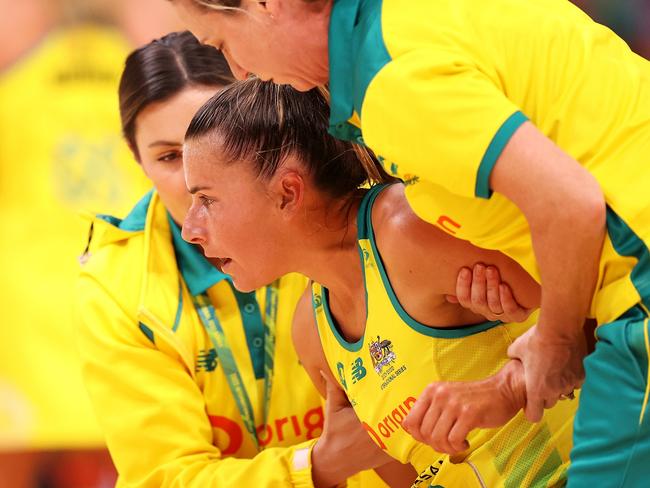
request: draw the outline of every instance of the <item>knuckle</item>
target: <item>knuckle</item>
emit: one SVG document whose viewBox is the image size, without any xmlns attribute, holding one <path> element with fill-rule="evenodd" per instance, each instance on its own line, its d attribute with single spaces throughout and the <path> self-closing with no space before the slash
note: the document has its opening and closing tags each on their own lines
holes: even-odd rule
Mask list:
<svg viewBox="0 0 650 488">
<path fill-rule="evenodd" d="M 475 409 L 473 405 L 469 403 L 464 403 L 464 404 L 460 406 L 460 412 L 463 416 L 464 417 L 472 417 L 475 413 Z"/>
<path fill-rule="evenodd" d="M 477 305 L 481 307 L 485 307 L 487 305 L 487 301 L 484 295 L 480 294 L 478 294 L 473 297 L 472 301 L 473 301 L 475 305 Z"/>
<path fill-rule="evenodd" d="M 437 383 L 435 391 L 435 396 L 438 401 L 446 401 L 446 403 L 451 396 L 451 389 L 449 385 L 445 383 Z"/>
</svg>

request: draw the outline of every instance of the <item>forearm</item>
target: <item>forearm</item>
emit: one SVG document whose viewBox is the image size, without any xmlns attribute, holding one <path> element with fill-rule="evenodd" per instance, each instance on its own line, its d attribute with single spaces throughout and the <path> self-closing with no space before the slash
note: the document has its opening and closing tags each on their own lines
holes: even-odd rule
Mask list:
<svg viewBox="0 0 650 488">
<path fill-rule="evenodd" d="M 494 190 L 503 194 L 518 206 L 528 221 L 535 255 L 539 269 L 542 288 L 541 310 L 538 333 L 560 336 L 576 336 L 588 312 L 598 276 L 598 268 L 605 231 L 606 206 L 604 196 L 597 180 L 583 167 L 544 136 L 531 123 L 525 123 L 514 135 L 506 147 L 493 170 L 490 181 Z"/>
<path fill-rule="evenodd" d="M 359 460 L 354 456 L 342 455 L 343 451 L 324 442 L 318 441 L 312 451 L 312 480 L 315 488 L 329 488 L 337 486 L 343 483 L 348 479 L 360 472 Z M 402 464 L 385 454 L 384 459 L 385 464 L 375 467 L 374 470 L 379 477 L 391 487 L 410 487 L 418 474 L 410 464 Z"/>
<path fill-rule="evenodd" d="M 589 312 L 592 297 L 597 283 L 599 263 L 605 232 L 605 205 L 588 201 L 582 208 L 576 205 L 557 213 L 556 217 L 531 223 L 531 231 L 534 249 L 540 271 L 542 286 L 541 310 L 538 328 L 541 335 L 562 339 L 570 339 L 581 335 L 585 318 Z"/>
</svg>

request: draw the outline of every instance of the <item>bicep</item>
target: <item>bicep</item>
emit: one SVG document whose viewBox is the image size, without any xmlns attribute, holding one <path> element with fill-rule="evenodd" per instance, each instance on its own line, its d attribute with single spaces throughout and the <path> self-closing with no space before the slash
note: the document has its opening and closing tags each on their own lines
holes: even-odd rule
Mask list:
<svg viewBox="0 0 650 488">
<path fill-rule="evenodd" d="M 514 133 L 502 151 L 491 172 L 489 182 L 491 188 L 507 197 L 518 206 L 530 221 L 539 215 L 550 217 L 554 214 L 563 213 L 569 210 L 572 202 L 602 200 L 602 192 L 596 180 L 587 170 L 544 135 L 532 123 L 526 122 Z"/>
</svg>

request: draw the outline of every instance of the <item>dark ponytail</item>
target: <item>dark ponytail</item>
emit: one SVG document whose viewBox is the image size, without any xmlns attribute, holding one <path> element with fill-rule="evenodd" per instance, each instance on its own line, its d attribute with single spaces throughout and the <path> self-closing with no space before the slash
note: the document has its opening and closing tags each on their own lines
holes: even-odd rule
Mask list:
<svg viewBox="0 0 650 488">
<path fill-rule="evenodd" d="M 360 146 L 334 138 L 328 134 L 329 104 L 323 93 L 317 89 L 301 93 L 287 85 L 278 85 L 253 78 L 231 85 L 209 100 L 197 113 L 190 124 L 186 134 L 186 141 L 195 140 L 211 134 L 218 135 L 219 148 L 226 160 L 230 162 L 249 161 L 253 163 L 259 175 L 265 178 L 272 176 L 286 157 L 291 154 L 304 163 L 310 173 L 317 188 L 334 197 L 341 197 L 349 194 L 367 182 L 374 183 L 393 181 L 370 151 Z"/>
</svg>

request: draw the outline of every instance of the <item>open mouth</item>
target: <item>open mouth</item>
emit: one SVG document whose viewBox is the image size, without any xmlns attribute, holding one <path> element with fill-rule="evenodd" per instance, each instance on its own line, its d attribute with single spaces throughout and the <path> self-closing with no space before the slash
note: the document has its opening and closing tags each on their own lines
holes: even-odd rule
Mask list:
<svg viewBox="0 0 650 488">
<path fill-rule="evenodd" d="M 214 258 L 215 263 L 214 263 L 217 268 L 220 272 L 225 272 L 224 269 L 232 260 L 229 258 Z"/>
</svg>

